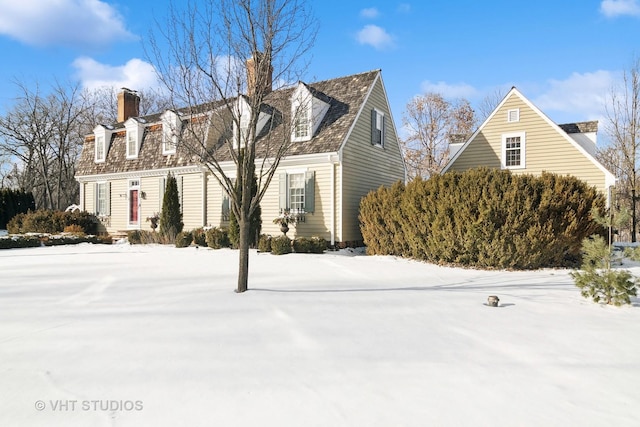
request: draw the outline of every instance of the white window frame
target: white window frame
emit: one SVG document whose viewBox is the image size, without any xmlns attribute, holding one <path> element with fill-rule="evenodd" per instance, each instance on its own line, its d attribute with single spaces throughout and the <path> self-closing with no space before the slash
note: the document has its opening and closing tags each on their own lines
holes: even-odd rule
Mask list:
<svg viewBox="0 0 640 427">
<path fill-rule="evenodd" d="M 139 150 L 138 143 L 138 133 L 139 131 L 137 127 L 128 128 L 126 131 L 126 159 L 137 159 Z"/>
<path fill-rule="evenodd" d="M 520 120 L 520 110 L 521 109 L 518 108 L 514 109 L 509 109 L 507 112 L 507 122 L 512 123 L 521 121 Z"/>
<path fill-rule="evenodd" d="M 287 206 L 291 213 L 305 213 L 306 191 L 306 176 L 305 172 L 287 173 Z M 292 183 L 295 179 L 300 186 L 293 186 Z M 296 190 L 297 194 L 292 194 L 292 190 Z M 295 202 L 294 199 L 298 199 Z"/>
<path fill-rule="evenodd" d="M 296 105 L 293 110 L 294 118 L 292 133 L 292 141 L 297 142 L 310 140 L 311 136 L 312 121 L 310 116 L 312 110 L 310 102 L 303 102 Z"/>
<path fill-rule="evenodd" d="M 106 135 L 95 135 L 95 163 L 100 163 L 105 162 L 106 158 Z"/>
<path fill-rule="evenodd" d="M 503 169 L 526 169 L 526 132 L 514 132 L 510 133 L 502 134 L 501 142 L 502 148 L 502 152 L 501 163 Z M 507 165 L 507 143 L 509 138 L 520 138 L 520 148 L 519 146 L 520 154 L 520 165 Z"/>
<path fill-rule="evenodd" d="M 109 195 L 106 193 L 109 191 L 109 187 L 108 182 L 104 181 L 96 182 L 96 186 L 95 189 L 96 193 L 94 197 L 96 202 L 95 211 L 96 216 L 101 217 L 105 217 L 109 215 L 109 208 L 107 205 L 109 202 Z M 101 189 L 103 193 L 101 198 Z"/>
</svg>

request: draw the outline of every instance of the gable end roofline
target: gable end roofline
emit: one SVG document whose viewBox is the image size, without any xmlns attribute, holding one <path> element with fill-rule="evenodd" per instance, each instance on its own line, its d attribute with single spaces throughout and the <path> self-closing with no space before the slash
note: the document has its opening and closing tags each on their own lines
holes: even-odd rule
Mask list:
<svg viewBox="0 0 640 427">
<path fill-rule="evenodd" d="M 521 99 L 525 104 L 541 117 L 557 132 L 568 142 L 573 146 L 588 159 L 599 169 L 605 174 L 605 187 L 609 187 L 615 184 L 617 178 L 597 160 L 574 140 L 558 125 L 554 122 L 543 112 L 537 107 L 521 93 L 514 86 L 507 94 L 490 115 L 482 124 L 464 144 L 447 164 L 441 173 L 445 173 L 454 162 L 468 146 L 473 139 L 479 134 L 490 120 L 496 115 L 498 110 L 502 107 L 511 96 L 514 95 Z"/>
</svg>

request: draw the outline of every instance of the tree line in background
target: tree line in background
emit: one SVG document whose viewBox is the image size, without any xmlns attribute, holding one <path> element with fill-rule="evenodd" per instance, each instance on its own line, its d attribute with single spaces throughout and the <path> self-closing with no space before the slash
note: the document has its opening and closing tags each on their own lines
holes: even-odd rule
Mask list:
<svg viewBox="0 0 640 427">
<path fill-rule="evenodd" d="M 0 229 L 7 229 L 7 224 L 15 215 L 28 212 L 30 210 L 35 210 L 35 201 L 32 193 L 22 190 L 15 190 L 7 188 L 0 188 Z"/>
<path fill-rule="evenodd" d="M 67 206 L 78 202 L 79 187 L 74 177 L 84 138 L 98 123 L 115 123 L 117 119 L 117 100 L 115 87 L 92 90 L 83 90 L 77 85 L 55 84 L 45 95 L 37 83 L 32 90 L 25 82 L 15 82 L 19 93 L 14 103 L 0 119 L 0 188 L 8 188 L 33 193 L 36 209 L 64 210 Z M 154 112 L 168 103 L 157 92 L 147 91 L 142 98 L 140 110 L 145 113 Z"/>
</svg>

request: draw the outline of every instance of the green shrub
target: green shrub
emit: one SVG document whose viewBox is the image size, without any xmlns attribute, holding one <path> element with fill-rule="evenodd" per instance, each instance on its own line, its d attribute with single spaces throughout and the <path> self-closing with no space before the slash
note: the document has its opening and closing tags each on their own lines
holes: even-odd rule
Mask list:
<svg viewBox="0 0 640 427">
<path fill-rule="evenodd" d="M 204 229 L 202 228 L 199 228 L 192 230 L 191 235 L 192 233 L 193 241 L 194 243 L 199 246 L 203 246 L 203 247 L 207 246 L 206 239 L 206 234 Z"/>
<path fill-rule="evenodd" d="M 66 233 L 74 234 L 79 235 L 86 235 L 85 231 L 81 226 L 76 224 L 71 224 L 73 225 L 69 225 L 65 226 L 63 232 Z"/>
<path fill-rule="evenodd" d="M 261 235 L 260 236 L 258 243 L 258 251 L 263 252 L 271 252 L 271 241 L 272 239 L 270 235 L 263 235 L 265 234 Z"/>
<path fill-rule="evenodd" d="M 13 234 L 18 234 L 22 233 L 22 225 L 24 218 L 27 215 L 24 213 L 19 213 L 14 216 L 8 221 L 7 225 L 7 229 L 8 233 Z"/>
<path fill-rule="evenodd" d="M 288 254 L 292 252 L 292 248 L 291 239 L 284 235 L 282 236 L 275 237 L 271 239 L 271 250 L 272 254 L 277 255 Z"/>
<path fill-rule="evenodd" d="M 624 304 L 630 304 L 630 296 L 637 296 L 637 280 L 628 270 L 615 270 L 611 268 L 612 252 L 602 236 L 594 236 L 583 241 L 584 258 L 581 271 L 570 273 L 573 278 L 583 297 L 592 299 L 597 303 L 601 301 L 607 304 L 612 304 L 618 306 Z"/>
<path fill-rule="evenodd" d="M 160 216 L 159 234 L 168 238 L 172 243 L 174 240 L 176 235 L 181 232 L 183 228 L 182 213 L 180 208 L 179 195 L 176 178 L 169 172 L 166 182 L 166 187 L 163 199 L 162 209 Z"/>
<path fill-rule="evenodd" d="M 230 246 L 228 235 L 226 230 L 214 227 L 206 231 L 206 242 L 208 247 L 215 249 L 225 248 Z"/>
<path fill-rule="evenodd" d="M 139 230 L 134 230 L 127 232 L 127 239 L 130 244 L 141 244 L 142 242 L 141 231 Z"/>
<path fill-rule="evenodd" d="M 591 214 L 592 207 L 602 211 L 604 198 L 596 189 L 575 178 L 544 173 L 539 177 L 528 175 L 515 175 L 505 170 L 481 168 L 435 176 L 426 181 L 417 179 L 404 186 L 399 183 L 388 189 L 382 188 L 367 195 L 361 202 L 360 218 L 362 234 L 369 254 L 398 255 L 431 262 L 488 268 L 534 269 L 544 267 L 572 266 L 579 262 L 581 241 L 587 236 L 603 232 L 603 228 L 595 222 Z"/>
<path fill-rule="evenodd" d="M 33 193 L 22 190 L 15 190 L 7 188 L 0 188 L 0 229 L 8 228 L 8 223 L 15 215 L 35 210 L 35 203 Z"/>
<path fill-rule="evenodd" d="M 179 233 L 178 233 L 175 239 L 175 246 L 178 248 L 182 248 L 190 246 L 193 240 L 193 237 L 191 232 L 187 231 L 183 231 Z"/>
<path fill-rule="evenodd" d="M 42 244 L 40 238 L 36 236 L 8 236 L 4 237 L 0 237 L 0 249 L 12 249 L 17 248 L 36 247 L 40 247 Z"/>
<path fill-rule="evenodd" d="M 317 254 L 324 253 L 328 246 L 325 238 L 315 236 L 311 238 L 312 245 L 311 252 L 311 253 L 315 253 Z"/>
</svg>

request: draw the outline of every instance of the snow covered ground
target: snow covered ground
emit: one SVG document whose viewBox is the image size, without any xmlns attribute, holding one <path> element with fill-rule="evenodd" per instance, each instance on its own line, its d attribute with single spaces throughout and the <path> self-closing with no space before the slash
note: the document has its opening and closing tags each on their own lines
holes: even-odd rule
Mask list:
<svg viewBox="0 0 640 427">
<path fill-rule="evenodd" d="M 345 253 L 274 255 L 251 253 L 250 292 L 235 295 L 237 251 L 121 245 L 106 246 L 83 244 L 77 246 L 0 250 L 0 426 L 637 426 L 640 422 L 640 301 L 623 308 L 600 306 L 582 298 L 564 269 L 527 272 L 481 271 L 447 268 L 390 257 L 349 256 Z M 485 306 L 488 295 L 500 296 L 500 308 Z M 630 266 L 632 271 L 640 276 L 639 266 Z"/>
</svg>

